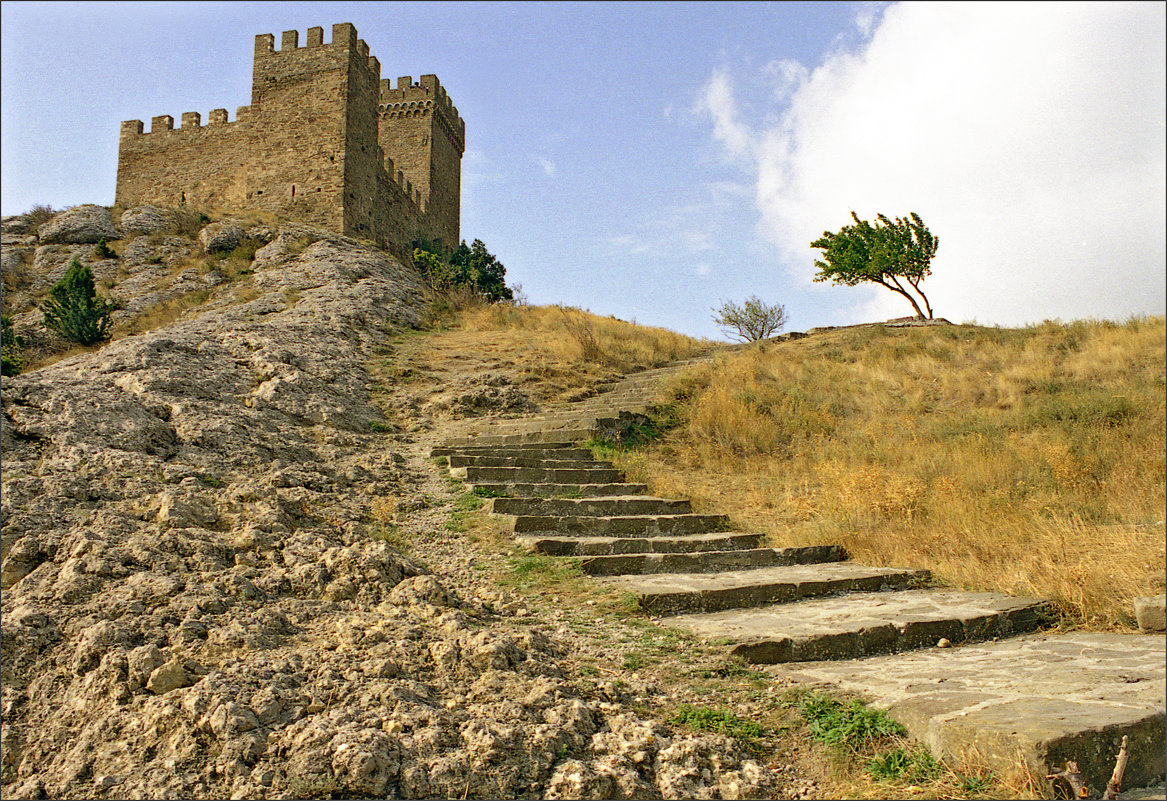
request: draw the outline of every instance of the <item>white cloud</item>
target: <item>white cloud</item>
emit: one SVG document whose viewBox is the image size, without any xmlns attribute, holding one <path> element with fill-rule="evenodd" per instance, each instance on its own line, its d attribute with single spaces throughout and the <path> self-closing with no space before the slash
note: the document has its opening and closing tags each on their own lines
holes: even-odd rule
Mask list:
<svg viewBox="0 0 1167 801">
<path fill-rule="evenodd" d="M 761 72 L 773 80 L 772 94 L 775 100 L 782 101 L 787 99 L 804 84 L 809 77 L 809 70 L 801 63 L 792 59 L 780 59 L 768 63 Z"/>
<path fill-rule="evenodd" d="M 753 132 L 739 121 L 737 108 L 729 76 L 725 71 L 716 70 L 698 99 L 695 111 L 708 113 L 714 120 L 714 135 L 732 156 L 742 158 L 751 156 L 755 137 Z"/>
<path fill-rule="evenodd" d="M 795 87 L 779 121 L 756 133 L 740 118 L 729 74 L 716 71 L 700 97 L 714 124 L 713 134 L 729 154 L 754 171 L 762 231 L 779 249 L 792 274 L 807 283 L 814 272 L 811 239 L 848 223 L 851 209 L 870 220 L 878 211 L 894 216 L 917 211 L 941 241 L 932 277 L 923 285 L 939 316 L 1012 324 L 1051 318 L 1122 317 L 1134 313 L 1163 313 L 1167 300 L 1165 285 L 1165 136 L 1164 23 L 1163 7 L 1152 4 L 894 4 L 872 19 L 871 39 L 854 52 L 837 52 L 803 77 L 790 64 L 770 71 Z M 906 315 L 911 311 L 902 298 L 881 290 L 869 304 L 859 292 L 853 319 Z"/>
<path fill-rule="evenodd" d="M 550 159 L 541 156 L 537 156 L 534 158 L 546 177 L 554 177 L 556 170 L 556 164 Z"/>
</svg>

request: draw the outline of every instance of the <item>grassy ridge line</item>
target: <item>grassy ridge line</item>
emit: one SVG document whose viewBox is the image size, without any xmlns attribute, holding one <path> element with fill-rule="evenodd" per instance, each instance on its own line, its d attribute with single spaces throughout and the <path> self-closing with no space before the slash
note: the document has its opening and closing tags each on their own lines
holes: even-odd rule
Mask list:
<svg viewBox="0 0 1167 801">
<path fill-rule="evenodd" d="M 739 350 L 678 377 L 668 391 L 679 426 L 648 450 L 615 455 L 632 480 L 647 480 L 657 495 L 691 497 L 702 511 L 727 512 L 748 530 L 766 531 L 777 546 L 840 542 L 861 562 L 927 568 L 954 587 L 1050 598 L 1072 623 L 1100 628 L 1131 625 L 1131 597 L 1163 591 L 1165 325 L 1162 317 L 1117 324 L 1105 322 L 1046 323 L 1017 330 L 963 326 L 893 329 L 881 327 L 832 331 L 806 339 Z"/>
</svg>

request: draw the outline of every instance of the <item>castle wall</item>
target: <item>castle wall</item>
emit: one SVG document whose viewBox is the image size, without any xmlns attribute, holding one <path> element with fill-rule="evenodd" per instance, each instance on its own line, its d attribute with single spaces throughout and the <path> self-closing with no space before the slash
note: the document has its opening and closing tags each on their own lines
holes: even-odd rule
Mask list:
<svg viewBox="0 0 1167 801">
<path fill-rule="evenodd" d="M 434 126 L 432 113 L 403 129 L 406 135 L 388 135 L 379 102 L 383 93 L 379 64 L 350 23 L 333 25 L 331 43 L 324 44 L 322 27 L 310 28 L 303 48 L 297 31 L 284 31 L 278 51 L 273 36 L 266 33 L 255 38 L 251 105 L 240 108 L 236 122 L 228 122 L 225 110 L 212 110 L 209 124 L 202 125 L 198 113 L 184 113 L 182 127 L 174 128 L 170 116 L 155 117 L 147 134 L 139 120 L 122 123 L 116 202 L 124 207 L 146 202 L 223 210 L 262 209 L 376 242 L 406 256 L 415 240 L 441 241 L 452 248 L 458 241 L 461 140 L 455 145 L 424 130 Z M 446 127 L 464 137 L 464 125 L 434 76 L 423 76 L 424 91 L 433 97 Z"/>
</svg>

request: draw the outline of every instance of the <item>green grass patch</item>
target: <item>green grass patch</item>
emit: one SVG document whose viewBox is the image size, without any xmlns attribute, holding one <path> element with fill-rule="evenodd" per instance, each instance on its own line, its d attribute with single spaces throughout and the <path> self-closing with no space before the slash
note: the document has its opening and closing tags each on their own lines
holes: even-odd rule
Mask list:
<svg viewBox="0 0 1167 801">
<path fill-rule="evenodd" d="M 899 747 L 871 757 L 867 760 L 867 770 L 873 779 L 884 781 L 903 782 L 916 784 L 937 780 L 941 775 L 941 767 L 928 751 L 918 747 L 914 748 Z"/>
<path fill-rule="evenodd" d="M 373 539 L 385 542 L 402 553 L 406 553 L 413 547 L 414 537 L 395 524 L 379 522 L 372 526 L 369 533 Z"/>
<path fill-rule="evenodd" d="M 499 583 L 521 590 L 547 589 L 566 582 L 581 581 L 584 577 L 580 565 L 576 562 L 539 554 L 521 554 L 508 557 L 506 564 L 506 571 Z"/>
<path fill-rule="evenodd" d="M 732 737 L 741 741 L 753 750 L 759 749 L 762 741 L 768 734 L 766 728 L 755 722 L 741 718 L 729 710 L 710 707 L 702 707 L 683 704 L 668 719 L 667 723 L 688 727 L 692 729 L 717 733 Z"/>
<path fill-rule="evenodd" d="M 765 672 L 751 667 L 742 660 L 730 658 L 711 668 L 705 668 L 694 671 L 694 675 L 700 678 L 735 678 L 760 679 L 765 678 Z"/>
<path fill-rule="evenodd" d="M 845 703 L 824 692 L 794 692 L 784 705 L 795 707 L 801 714 L 813 738 L 845 753 L 856 754 L 872 754 L 880 743 L 891 738 L 901 738 L 907 733 L 903 726 L 889 717 L 886 712 L 869 708 L 866 704 L 858 700 Z"/>
<path fill-rule="evenodd" d="M 471 494 L 475 497 L 484 499 L 491 498 L 497 498 L 510 497 L 505 493 L 486 487 L 476 486 L 471 490 Z"/>
</svg>

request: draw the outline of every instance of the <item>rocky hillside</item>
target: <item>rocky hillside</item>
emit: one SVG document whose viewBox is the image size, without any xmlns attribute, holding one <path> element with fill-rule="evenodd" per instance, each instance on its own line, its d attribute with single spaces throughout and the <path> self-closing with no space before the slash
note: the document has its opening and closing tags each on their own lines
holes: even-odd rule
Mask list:
<svg viewBox="0 0 1167 801">
<path fill-rule="evenodd" d="M 582 683 L 566 661 L 570 646 L 555 632 L 515 617 L 522 604 L 475 578 L 455 546 L 410 559 L 391 547 L 384 533 L 396 526 L 435 526 L 425 500 L 438 478 L 419 446 L 373 403 L 374 384 L 365 364 L 394 330 L 415 324 L 422 305 L 421 284 L 412 269 L 355 240 L 299 226 L 212 225 L 195 238 L 177 233 L 172 211 L 135 208 L 114 222 L 105 208 L 81 207 L 36 228 L 24 217 L 4 220 L 5 299 L 30 347 L 54 350 L 30 300 L 51 286 L 74 255 L 91 264 L 109 295 L 122 302 L 119 325 L 130 331 L 160 305 L 174 312 L 172 321 L 3 381 L 2 794 L 4 798 L 281 797 L 739 797 L 770 793 L 771 774 L 727 737 L 674 732 L 634 712 L 627 689 L 610 682 Z M 245 265 L 201 257 L 249 241 L 258 247 Z M 117 239 L 114 258 L 97 258 L 93 244 Z"/>
</svg>

